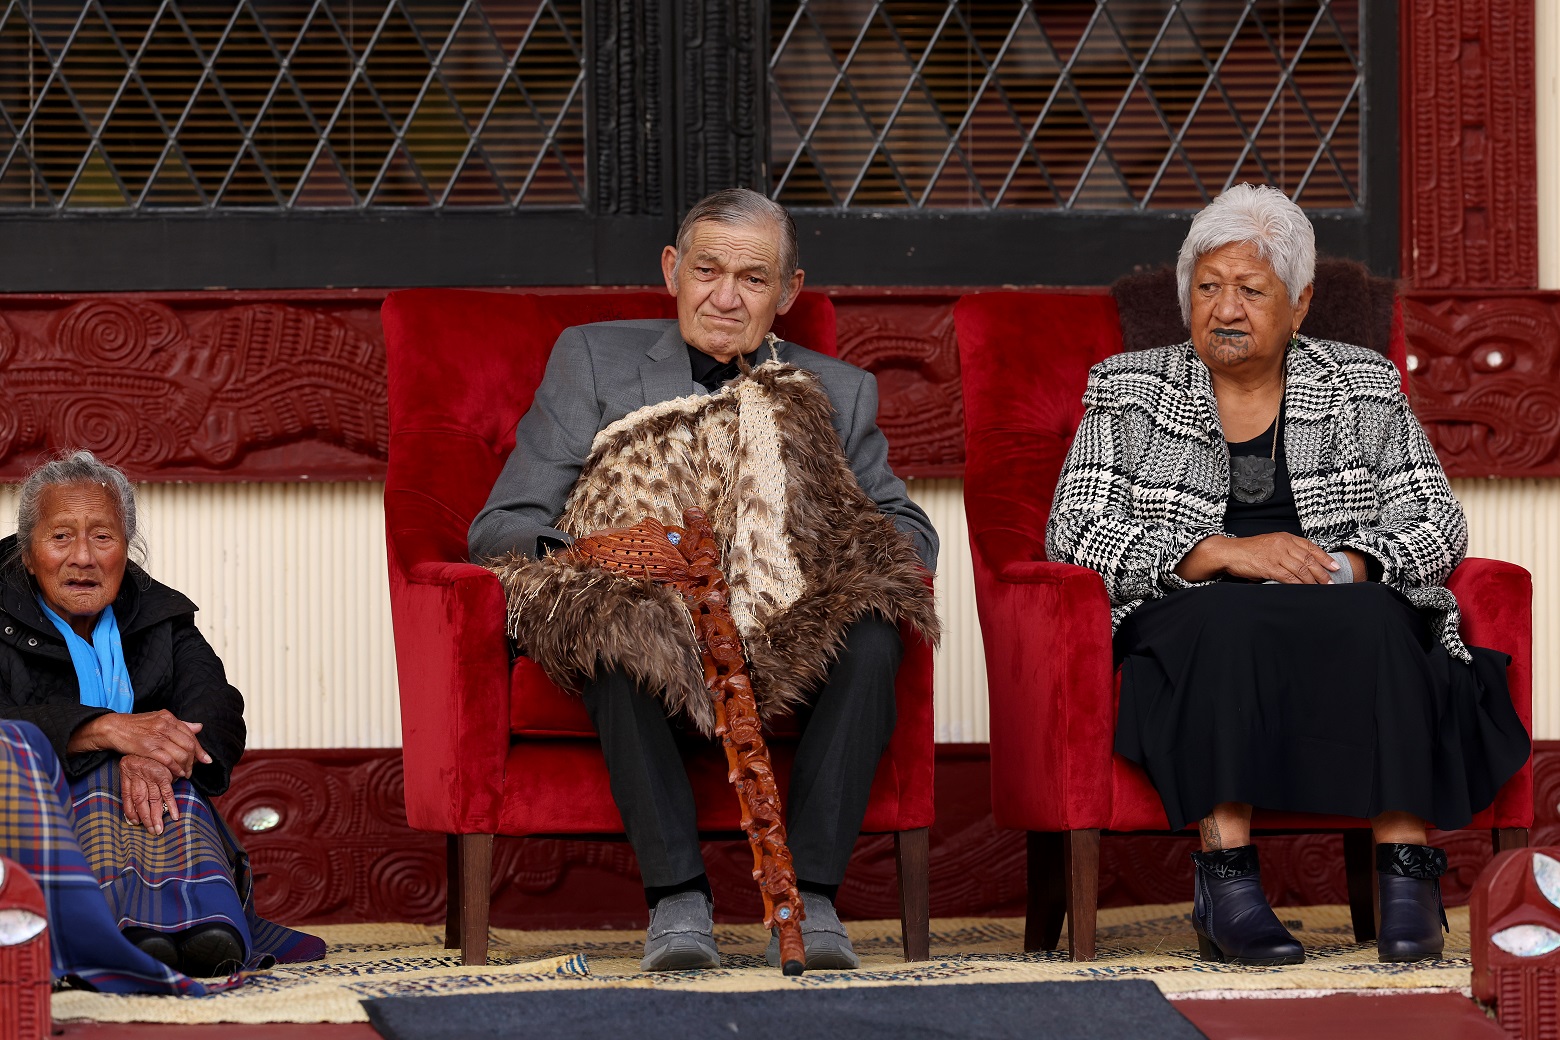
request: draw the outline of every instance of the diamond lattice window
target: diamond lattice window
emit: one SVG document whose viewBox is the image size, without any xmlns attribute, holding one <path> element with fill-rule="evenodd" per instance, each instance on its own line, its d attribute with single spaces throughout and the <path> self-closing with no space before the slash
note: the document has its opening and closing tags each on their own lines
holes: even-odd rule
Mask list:
<svg viewBox="0 0 1560 1040">
<path fill-rule="evenodd" d="M 580 207 L 586 195 L 581 0 L 501 0 L 450 2 L 315 0 L 89 0 L 0 0 L 0 211 L 258 211 Z"/>
<path fill-rule="evenodd" d="M 772 191 L 777 199 L 796 206 L 830 208 L 1182 210 L 1199 208 L 1227 185 L 1245 180 L 1277 184 L 1309 209 L 1361 209 L 1361 108 L 1365 71 L 1360 48 L 1360 0 L 1008 0 L 774 0 L 770 70 Z"/>
</svg>

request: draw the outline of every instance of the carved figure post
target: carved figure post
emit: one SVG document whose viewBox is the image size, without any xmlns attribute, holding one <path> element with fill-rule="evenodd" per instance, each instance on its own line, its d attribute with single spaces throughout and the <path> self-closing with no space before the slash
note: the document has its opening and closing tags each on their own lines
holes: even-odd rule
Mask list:
<svg viewBox="0 0 1560 1040">
<path fill-rule="evenodd" d="M 629 528 L 600 532 L 576 540 L 567 552 L 609 570 L 676 588 L 691 615 L 701 652 L 705 681 L 715 703 L 718 736 L 722 739 L 741 813 L 741 825 L 754 853 L 754 877 L 759 885 L 765 908 L 764 925 L 778 929 L 782 970 L 788 975 L 802 974 L 806 956 L 800 929 L 804 911 L 787 842 L 782 806 L 768 749 L 765 744 L 742 645 L 730 608 L 728 586 L 719 567 L 719 550 L 712 527 L 701 509 L 684 511 L 685 528 L 667 527 L 650 517 Z"/>
</svg>

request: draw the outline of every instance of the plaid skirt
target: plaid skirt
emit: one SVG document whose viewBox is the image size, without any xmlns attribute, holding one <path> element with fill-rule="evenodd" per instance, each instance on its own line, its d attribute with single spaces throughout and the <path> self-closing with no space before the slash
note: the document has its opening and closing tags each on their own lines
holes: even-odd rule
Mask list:
<svg viewBox="0 0 1560 1040">
<path fill-rule="evenodd" d="M 242 978 L 201 982 L 183 976 L 145 954 L 121 934 L 122 927 L 139 926 L 170 934 L 205 923 L 226 923 L 241 935 L 246 951 L 245 970 L 256 970 L 276 963 L 320 959 L 326 950 L 321 939 L 265 921 L 254 914 L 252 877 L 247 855 L 210 804 L 186 779 L 173 782 L 181 820 L 167 822 L 161 836 L 127 822 L 121 809 L 117 759 L 73 781 L 68 781 L 51 746 L 40 730 L 28 723 L 0 720 L 0 852 L 15 860 L 37 880 L 46 898 L 54 976 L 104 992 L 202 995 L 235 986 Z"/>
</svg>

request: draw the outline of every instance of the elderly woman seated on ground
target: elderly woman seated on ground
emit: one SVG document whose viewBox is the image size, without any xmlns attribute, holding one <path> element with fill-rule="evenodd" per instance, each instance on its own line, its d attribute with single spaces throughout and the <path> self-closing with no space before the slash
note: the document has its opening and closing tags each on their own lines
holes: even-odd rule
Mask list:
<svg viewBox="0 0 1560 1040">
<path fill-rule="evenodd" d="M 192 981 L 282 961 L 315 960 L 325 952 L 322 941 L 255 917 L 247 857 L 208 800 L 226 790 L 245 745 L 242 695 L 227 682 L 222 664 L 194 624 L 195 604 L 130 561 L 140 547 L 134 490 L 123 473 L 80 450 L 36 468 L 21 486 L 16 535 L 0 542 L 0 852 L 27 868 L 43 887 L 48 907 L 54 973 L 105 991 L 198 994 L 224 985 Z"/>
<path fill-rule="evenodd" d="M 1379 959 L 1400 962 L 1438 957 L 1443 948 L 1439 878 L 1447 868 L 1444 851 L 1427 846 L 1427 823 L 1449 830 L 1465 826 L 1527 758 L 1530 742 L 1508 698 L 1505 655 L 1463 645 L 1456 601 L 1443 584 L 1466 552 L 1467 523 L 1390 362 L 1368 349 L 1298 335 L 1313 293 L 1314 231 L 1303 211 L 1275 188 L 1242 184 L 1228 190 L 1194 218 L 1178 259 L 1178 290 L 1191 341 L 1112 357 L 1091 371 L 1082 421 L 1057 486 L 1046 542 L 1050 557 L 1099 571 L 1111 597 L 1121 684 L 1115 751 L 1145 767 L 1174 829 L 1200 820 L 1193 921 L 1204 957 L 1247 964 L 1298 963 L 1305 955 L 1265 902 L 1250 834 L 1251 808 L 1368 817 L 1376 839 L 1380 897 Z"/>
</svg>

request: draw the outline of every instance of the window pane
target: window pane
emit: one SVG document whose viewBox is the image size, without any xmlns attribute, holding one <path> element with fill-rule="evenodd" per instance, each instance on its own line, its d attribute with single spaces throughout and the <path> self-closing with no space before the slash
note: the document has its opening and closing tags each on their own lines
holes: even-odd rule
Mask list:
<svg viewBox="0 0 1560 1040">
<path fill-rule="evenodd" d="M 1365 72 L 1360 55 L 1359 0 L 1104 0 L 1004 0 L 773 0 L 770 96 L 772 190 L 777 199 L 798 207 L 855 208 L 1182 210 L 1199 208 L 1228 184 L 1246 180 L 1277 184 L 1308 208 L 1360 211 L 1361 104 Z"/>
<path fill-rule="evenodd" d="M 582 207 L 585 197 L 583 63 L 580 0 L 488 0 L 484 3 L 273 0 L 247 3 L 45 0 L 0 0 L 0 211 L 309 210 Z"/>
</svg>

